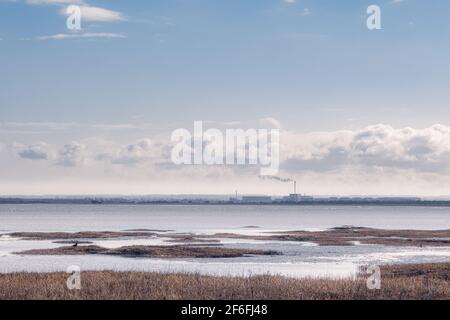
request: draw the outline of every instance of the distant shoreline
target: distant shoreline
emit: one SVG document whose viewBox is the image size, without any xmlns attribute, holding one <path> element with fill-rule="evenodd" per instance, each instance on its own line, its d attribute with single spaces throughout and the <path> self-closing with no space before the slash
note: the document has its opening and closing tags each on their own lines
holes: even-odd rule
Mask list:
<svg viewBox="0 0 450 320">
<path fill-rule="evenodd" d="M 244 206 L 254 205 L 257 206 L 324 206 L 328 205 L 343 206 L 409 206 L 432 207 L 450 207 L 450 200 L 395 200 L 379 199 L 375 198 L 371 199 L 346 199 L 328 200 L 316 199 L 312 201 L 307 201 L 291 202 L 274 200 L 270 202 L 264 201 L 265 202 L 223 200 L 197 199 L 178 199 L 174 200 L 170 199 L 164 200 L 157 199 L 153 200 L 139 199 L 90 197 L 82 198 L 25 198 L 5 197 L 0 199 L 0 204 L 45 204 L 92 205 L 221 205 Z"/>
</svg>

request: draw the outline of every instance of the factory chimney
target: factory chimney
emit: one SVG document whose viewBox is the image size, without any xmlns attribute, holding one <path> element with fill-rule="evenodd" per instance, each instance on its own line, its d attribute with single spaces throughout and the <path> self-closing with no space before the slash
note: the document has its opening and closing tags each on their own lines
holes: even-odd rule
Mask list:
<svg viewBox="0 0 450 320">
<path fill-rule="evenodd" d="M 296 189 L 296 183 L 298 182 L 294 181 L 294 194 L 297 194 Z"/>
</svg>

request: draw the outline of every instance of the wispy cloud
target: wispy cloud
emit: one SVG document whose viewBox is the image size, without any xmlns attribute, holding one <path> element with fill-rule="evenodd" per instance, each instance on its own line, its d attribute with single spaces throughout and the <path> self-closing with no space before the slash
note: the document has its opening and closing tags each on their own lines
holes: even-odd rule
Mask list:
<svg viewBox="0 0 450 320">
<path fill-rule="evenodd" d="M 107 9 L 103 8 L 86 5 L 80 6 L 81 12 L 81 16 L 84 21 L 97 22 L 108 22 L 125 21 L 126 17 L 120 12 Z M 68 16 L 66 8 L 64 8 L 59 12 L 63 15 Z"/>
<path fill-rule="evenodd" d="M 26 3 L 33 5 L 60 5 L 79 4 L 84 4 L 86 3 L 82 0 L 27 0 Z"/>
<path fill-rule="evenodd" d="M 151 124 L 147 123 L 146 124 L 124 123 L 101 123 L 91 124 L 72 122 L 0 122 L 0 132 L 3 133 L 26 133 L 39 131 L 39 132 L 68 130 L 81 129 L 85 130 L 86 129 L 109 130 L 107 131 L 114 130 L 139 129 L 151 127 Z"/>
<path fill-rule="evenodd" d="M 94 22 L 110 22 L 123 21 L 127 20 L 124 14 L 120 12 L 100 7 L 93 6 L 89 5 L 86 1 L 82 0 L 27 0 L 26 3 L 30 5 L 54 5 L 63 6 L 59 13 L 68 17 L 67 8 L 68 5 L 76 5 L 80 6 L 82 19 L 85 21 Z"/>
<path fill-rule="evenodd" d="M 83 0 L 26 0 L 26 3 L 30 5 L 56 5 L 61 7 L 59 13 L 64 16 L 68 16 L 71 14 L 67 9 L 69 5 L 78 5 L 81 12 L 81 19 L 85 22 L 113 22 L 126 21 L 127 19 L 123 13 L 116 11 L 100 7 L 92 6 Z M 126 38 L 126 34 L 122 33 L 100 32 L 91 32 L 81 31 L 74 33 L 61 33 L 49 35 L 35 37 L 35 40 L 43 41 L 48 40 L 84 39 L 95 39 L 104 38 L 108 39 L 119 38 Z"/>
<path fill-rule="evenodd" d="M 59 33 L 61 34 L 57 34 L 45 36 L 40 36 L 35 39 L 40 41 L 51 40 L 56 40 L 77 39 L 84 39 L 88 38 L 92 39 L 99 38 L 127 38 L 126 34 L 122 33 L 77 33 L 71 34 Z"/>
<path fill-rule="evenodd" d="M 270 128 L 274 128 L 278 129 L 281 128 L 281 122 L 276 119 L 272 117 L 265 117 L 267 118 L 262 118 L 259 120 L 259 124 L 264 127 Z"/>
<path fill-rule="evenodd" d="M 304 8 L 300 14 L 302 16 L 307 16 L 311 15 L 311 10 L 308 8 Z"/>
</svg>

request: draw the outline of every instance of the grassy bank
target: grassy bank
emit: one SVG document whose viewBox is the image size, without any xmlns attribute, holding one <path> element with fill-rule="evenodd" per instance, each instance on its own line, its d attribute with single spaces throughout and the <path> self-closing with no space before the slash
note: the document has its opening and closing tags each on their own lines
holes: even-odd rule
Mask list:
<svg viewBox="0 0 450 320">
<path fill-rule="evenodd" d="M 88 246 L 80 246 L 74 247 L 70 246 L 50 249 L 39 249 L 24 251 L 16 254 L 29 255 L 107 255 L 127 257 L 133 258 L 137 257 L 162 258 L 230 258 L 241 257 L 249 255 L 278 255 L 276 251 L 229 248 L 212 246 L 192 246 L 184 245 L 162 246 L 129 246 L 112 249 L 91 245 Z"/>
<path fill-rule="evenodd" d="M 73 243 L 78 240 L 89 244 L 89 240 L 128 238 L 156 238 L 161 237 L 170 243 L 202 243 L 219 244 L 218 238 L 245 239 L 250 240 L 273 241 L 286 241 L 309 242 L 322 246 L 351 246 L 358 242 L 364 244 L 373 244 L 395 246 L 421 247 L 430 246 L 435 247 L 450 246 L 450 230 L 389 230 L 355 227 L 340 227 L 322 231 L 290 231 L 252 235 L 226 233 L 222 233 L 210 235 L 202 235 L 171 233 L 167 230 L 152 230 L 140 229 L 117 232 L 109 231 L 89 231 L 73 233 L 57 232 L 52 233 L 30 232 L 10 233 L 9 236 L 25 240 L 55 240 L 56 243 Z"/>
<path fill-rule="evenodd" d="M 22 273 L 6 275 L 0 275 L 0 299 L 450 299 L 450 264 L 430 264 L 425 265 L 388 266 L 382 267 L 382 281 L 381 290 L 368 290 L 366 286 L 366 280 L 362 278 L 356 280 L 294 279 L 276 276 L 261 276 L 246 278 L 239 278 L 215 277 L 181 274 L 165 274 L 128 272 L 124 273 L 108 272 L 85 272 L 81 273 L 82 290 L 76 291 L 69 291 L 66 287 L 67 273 L 39 274 Z"/>
</svg>

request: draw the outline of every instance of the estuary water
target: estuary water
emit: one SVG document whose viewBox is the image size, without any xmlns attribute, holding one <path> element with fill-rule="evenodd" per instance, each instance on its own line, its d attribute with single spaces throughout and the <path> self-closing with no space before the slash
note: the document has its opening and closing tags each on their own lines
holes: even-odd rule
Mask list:
<svg viewBox="0 0 450 320">
<path fill-rule="evenodd" d="M 252 234 L 296 230 L 321 230 L 342 226 L 370 227 L 388 229 L 408 229 L 427 230 L 450 229 L 450 208 L 432 207 L 346 206 L 300 206 L 216 205 L 33 205 L 0 205 L 0 274 L 20 271 L 35 272 L 65 271 L 71 265 L 77 265 L 83 270 L 149 271 L 168 272 L 192 272 L 204 274 L 239 276 L 261 274 L 278 274 L 296 277 L 312 276 L 347 277 L 354 276 L 359 266 L 369 264 L 435 262 L 450 262 L 450 247 L 432 248 L 395 247 L 375 245 L 357 245 L 348 247 L 330 246 L 320 247 L 310 243 L 232 239 L 218 239 L 225 247 L 275 250 L 284 253 L 278 256 L 256 256 L 222 259 L 171 259 L 129 258 L 102 256 L 27 256 L 14 253 L 26 250 L 40 248 L 52 248 L 62 246 L 51 241 L 31 241 L 8 237 L 9 232 L 66 232 L 89 231 L 119 231 L 135 229 L 170 230 L 169 232 L 201 234 L 229 233 Z M 94 240 L 94 244 L 111 248 L 129 245 L 170 245 L 163 236 L 153 239 L 134 238 Z"/>
</svg>

